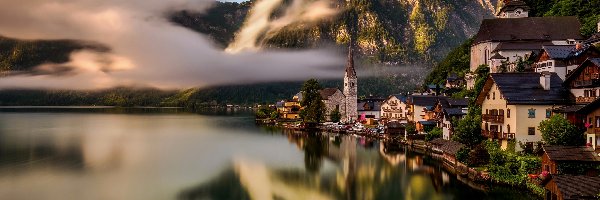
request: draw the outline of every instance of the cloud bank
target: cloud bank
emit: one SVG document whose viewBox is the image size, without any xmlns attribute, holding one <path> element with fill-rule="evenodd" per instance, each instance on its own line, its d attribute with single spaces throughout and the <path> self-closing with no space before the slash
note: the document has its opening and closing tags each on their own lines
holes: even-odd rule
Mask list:
<svg viewBox="0 0 600 200">
<path fill-rule="evenodd" d="M 302 80 L 310 77 L 329 78 L 340 77 L 344 62 L 343 57 L 327 50 L 247 52 L 241 51 L 235 54 L 226 53 L 212 46 L 205 36 L 169 22 L 165 16 L 172 11 L 183 10 L 202 12 L 214 2 L 207 0 L 6 0 L 0 2 L 0 35 L 22 39 L 71 39 L 98 42 L 111 48 L 109 53 L 86 51 L 80 51 L 71 55 L 72 60 L 68 63 L 57 65 L 46 64 L 38 67 L 35 71 L 50 72 L 63 72 L 65 67 L 73 68 L 67 73 L 55 74 L 47 73 L 19 74 L 0 78 L 0 88 L 44 88 L 67 89 L 95 89 L 119 86 L 138 86 L 163 88 L 167 89 L 200 86 L 271 81 Z M 300 22 L 309 15 L 314 20 L 324 15 L 303 12 L 287 14 L 281 18 L 289 21 Z M 314 12 L 330 13 L 321 9 Z M 248 20 L 247 25 L 255 22 Z"/>
</svg>

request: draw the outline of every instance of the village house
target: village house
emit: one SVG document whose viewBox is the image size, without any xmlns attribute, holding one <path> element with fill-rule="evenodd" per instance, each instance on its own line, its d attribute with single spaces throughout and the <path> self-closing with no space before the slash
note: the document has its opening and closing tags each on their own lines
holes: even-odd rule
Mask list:
<svg viewBox="0 0 600 200">
<path fill-rule="evenodd" d="M 433 110 L 435 118 L 437 121 L 437 127 L 441 128 L 443 132 L 443 136 L 442 138 L 449 141 L 452 137 L 454 129 L 454 124 L 452 124 L 453 121 L 461 119 L 467 114 L 468 108 L 468 101 L 469 100 L 465 99 L 440 98 L 439 98 Z"/>
<path fill-rule="evenodd" d="M 499 140 L 503 149 L 507 148 L 509 140 L 515 139 L 517 143 L 521 143 L 531 146 L 535 143 L 542 140 L 541 134 L 538 129 L 539 123 L 547 118 L 551 117 L 553 108 L 569 104 L 569 99 L 570 95 L 567 89 L 562 86 L 562 81 L 557 74 L 548 72 L 538 73 L 528 72 L 530 73 L 496 73 L 490 74 L 486 81 L 483 89 L 477 98 L 476 103 L 482 106 L 482 131 L 483 135 L 491 140 Z"/>
<path fill-rule="evenodd" d="M 471 50 L 470 71 L 473 72 L 481 65 L 487 65 L 492 73 L 500 72 L 502 63 L 508 63 L 507 71 L 514 71 L 514 63 L 519 59 L 527 60 L 531 55 L 540 52 L 543 45 L 565 45 L 574 44 L 585 39 L 580 32 L 581 25 L 577 17 L 529 17 L 528 14 L 529 7 L 522 1 L 515 0 L 511 1 L 506 1 L 499 11 L 496 19 L 484 19 L 477 34 L 475 35 Z M 466 76 L 468 89 L 474 88 L 474 74 L 470 73 Z"/>
<path fill-rule="evenodd" d="M 558 146 L 544 145 L 543 147 L 544 153 L 542 157 L 542 171 L 546 171 L 552 174 L 566 174 L 579 175 L 598 176 L 600 171 L 595 167 L 600 165 L 600 156 L 591 147 L 579 146 Z M 572 168 L 573 164 L 580 164 L 576 168 Z"/>
<path fill-rule="evenodd" d="M 365 121 L 366 119 L 367 124 L 375 124 L 375 121 L 381 118 L 381 107 L 383 103 L 384 99 L 371 96 L 368 97 L 360 100 L 359 100 L 357 104 L 358 114 L 361 118 L 364 117 Z"/>
<path fill-rule="evenodd" d="M 584 125 L 586 137 L 586 144 L 594 149 L 600 154 L 600 99 L 596 99 L 596 100 L 578 110 L 577 114 L 583 115 L 583 121 L 587 125 Z"/>
<path fill-rule="evenodd" d="M 567 75 L 569 74 L 581 65 L 585 61 L 589 58 L 596 58 L 600 57 L 600 51 L 592 45 L 586 45 L 579 43 L 575 45 L 544 45 L 541 52 L 534 60 L 535 62 L 532 67 L 537 72 L 555 72 L 561 79 L 565 80 Z"/>
<path fill-rule="evenodd" d="M 299 115 L 301 107 L 298 98 L 300 97 L 297 95 L 295 96 L 294 96 L 292 100 L 286 100 L 278 102 L 277 101 L 276 107 L 279 113 L 279 118 L 284 119 L 299 119 Z"/>
<path fill-rule="evenodd" d="M 391 95 L 385 100 L 381 106 L 380 114 L 382 121 L 397 121 L 401 123 L 408 123 L 409 108 L 407 102 L 407 96 L 403 95 Z"/>
<path fill-rule="evenodd" d="M 575 98 L 576 104 L 585 104 L 589 103 L 593 101 L 600 96 L 600 58 L 590 58 L 585 61 L 570 74 L 567 77 L 564 83 L 565 86 L 569 88 L 572 94 Z"/>
<path fill-rule="evenodd" d="M 440 98 L 447 98 L 443 96 L 419 95 L 410 95 L 408 98 L 409 113 L 408 116 L 410 122 L 414 122 L 416 126 L 417 131 L 420 133 L 425 133 L 427 130 L 437 126 L 437 122 L 435 118 L 435 114 L 432 112 L 435 105 Z"/>
<path fill-rule="evenodd" d="M 578 175 L 552 175 L 550 181 L 543 183 L 545 190 L 545 200 L 566 200 L 589 199 L 597 199 L 600 192 L 600 177 L 594 177 Z"/>
<path fill-rule="evenodd" d="M 447 78 L 445 82 L 445 88 L 448 89 L 460 89 L 464 84 L 464 79 L 460 78 L 456 73 L 451 73 Z"/>
</svg>

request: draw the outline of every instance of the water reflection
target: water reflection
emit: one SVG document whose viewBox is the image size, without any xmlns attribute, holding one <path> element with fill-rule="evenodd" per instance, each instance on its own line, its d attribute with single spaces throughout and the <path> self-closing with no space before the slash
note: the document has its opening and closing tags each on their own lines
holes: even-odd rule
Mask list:
<svg viewBox="0 0 600 200">
<path fill-rule="evenodd" d="M 259 162 L 248 160 L 236 160 L 233 165 L 216 178 L 210 181 L 191 188 L 186 189 L 179 194 L 179 199 L 461 199 L 486 198 L 486 193 L 466 187 L 440 168 L 426 164 L 424 156 L 419 154 L 413 153 L 405 148 L 389 144 L 383 144 L 371 139 L 360 137 L 297 132 L 286 134 L 288 141 L 304 152 L 305 169 L 272 167 Z"/>
<path fill-rule="evenodd" d="M 90 112 L 0 112 L 0 198 L 5 199 L 347 199 L 494 199 L 499 195 L 513 199 L 521 194 L 510 190 L 495 190 L 488 193 L 472 189 L 445 172 L 434 161 L 423 155 L 401 146 L 383 143 L 369 138 L 318 133 L 288 132 L 275 128 L 256 127 L 251 115 L 199 115 L 191 113 L 140 113 L 128 114 L 109 112 L 94 113 Z"/>
</svg>

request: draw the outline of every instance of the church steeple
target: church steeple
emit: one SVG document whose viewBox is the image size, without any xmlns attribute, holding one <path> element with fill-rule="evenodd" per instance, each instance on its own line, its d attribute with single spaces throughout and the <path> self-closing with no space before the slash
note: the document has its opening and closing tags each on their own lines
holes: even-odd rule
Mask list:
<svg viewBox="0 0 600 200">
<path fill-rule="evenodd" d="M 354 65 L 352 39 L 349 43 L 348 58 L 346 65 L 344 79 L 344 91 L 343 91 L 345 98 L 345 112 L 346 116 L 344 116 L 343 121 L 349 122 L 353 122 L 358 119 L 357 102 L 357 76 L 356 71 Z"/>
<path fill-rule="evenodd" d="M 345 74 L 346 77 L 356 77 L 356 72 L 354 66 L 353 51 L 352 44 L 350 44 L 349 47 L 348 53 L 348 57 L 346 65 Z"/>
</svg>

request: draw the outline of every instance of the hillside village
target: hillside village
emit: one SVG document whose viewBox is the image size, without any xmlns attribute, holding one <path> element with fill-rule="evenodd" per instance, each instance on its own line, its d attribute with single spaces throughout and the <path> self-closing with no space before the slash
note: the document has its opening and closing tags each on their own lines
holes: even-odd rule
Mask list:
<svg viewBox="0 0 600 200">
<path fill-rule="evenodd" d="M 600 191 L 600 102 L 600 25 L 598 21 L 598 32 L 586 39 L 580 32 L 581 25 L 577 17 L 529 17 L 530 8 L 521 0 L 506 0 L 494 19 L 485 19 L 474 37 L 470 52 L 470 72 L 462 77 L 454 73 L 448 74 L 445 84 L 429 84 L 423 90 L 409 94 L 391 94 L 386 97 L 365 96 L 357 98 L 356 88 L 360 81 L 355 71 L 351 46 L 348 54 L 343 89 L 333 88 L 323 88 L 319 93 L 325 106 L 325 121 L 348 125 L 337 125 L 335 129 L 372 132 L 394 135 L 392 128 L 402 130 L 399 134 L 404 140 L 412 138 L 425 138 L 432 149 L 441 152 L 448 163 L 454 166 L 464 165 L 479 166 L 470 162 L 481 158 L 476 156 L 479 146 L 486 146 L 488 163 L 502 165 L 510 161 L 499 162 L 494 160 L 494 155 L 518 155 L 515 159 L 532 159 L 534 167 L 517 172 L 528 178 L 523 184 L 550 199 L 577 199 L 598 198 Z M 273 105 L 277 110 L 279 121 L 292 122 L 301 119 L 303 91 L 288 100 L 283 100 Z M 561 120 L 569 121 L 564 127 L 573 127 L 578 135 L 551 141 L 544 135 L 549 124 Z M 499 175 L 501 170 L 488 167 L 482 174 L 488 173 L 498 182 L 510 182 L 505 180 L 508 175 Z M 461 91 L 472 91 L 474 96 L 455 95 Z M 475 130 L 474 136 L 466 138 L 465 130 Z M 469 129 L 461 126 L 474 122 L 478 123 Z M 461 155 L 460 146 L 468 150 Z M 558 129 L 564 133 L 568 129 Z M 478 145 L 478 139 L 484 142 Z M 491 147 L 497 144 L 497 150 Z"/>
</svg>

